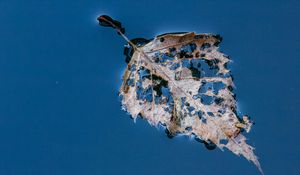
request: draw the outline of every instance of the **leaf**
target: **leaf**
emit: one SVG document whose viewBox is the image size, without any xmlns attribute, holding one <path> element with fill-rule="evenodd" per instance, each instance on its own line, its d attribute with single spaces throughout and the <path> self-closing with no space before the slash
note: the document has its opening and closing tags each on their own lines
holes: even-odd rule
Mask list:
<svg viewBox="0 0 300 175">
<path fill-rule="evenodd" d="M 254 152 L 254 148 L 246 143 L 246 138 L 241 134 L 244 129 L 247 133 L 251 130 L 252 123 L 246 114 L 241 119 L 238 115 L 234 90 L 233 78 L 227 64 L 231 61 L 229 57 L 218 51 L 218 46 L 222 39 L 219 35 L 205 34 L 197 34 L 190 32 L 188 33 L 171 33 L 158 36 L 151 41 L 143 39 L 137 39 L 129 41 L 123 33 L 120 34 L 129 42 L 125 50 L 126 60 L 128 64 L 125 72 L 123 76 L 123 82 L 119 94 L 122 98 L 122 103 L 123 109 L 127 111 L 135 121 L 138 116 L 147 120 L 150 125 L 155 126 L 159 125 L 164 126 L 169 137 L 173 137 L 179 134 L 193 137 L 198 141 L 202 142 L 209 149 L 213 149 L 217 147 L 221 149 L 226 148 L 235 154 L 244 156 L 247 160 L 252 161 L 263 174 L 259 161 Z"/>
<path fill-rule="evenodd" d="M 226 68 L 226 64 L 230 61 L 228 57 L 218 51 L 217 44 L 221 41 L 220 37 L 207 34 L 197 35 L 193 33 L 186 33 L 184 34 L 169 34 L 157 37 L 151 42 L 141 47 L 134 53 L 123 77 L 123 84 L 120 90 L 120 95 L 123 96 L 122 103 L 123 107 L 131 114 L 134 119 L 139 116 L 145 119 L 153 126 L 161 125 L 166 126 L 168 133 L 172 135 L 181 134 L 191 136 L 193 135 L 207 143 L 211 142 L 220 148 L 226 147 L 237 155 L 241 155 L 250 160 L 260 169 L 259 162 L 253 152 L 253 148 L 246 144 L 244 136 L 241 135 L 241 127 L 237 127 L 243 125 L 238 118 L 236 111 L 236 101 L 232 91 L 233 83 L 230 71 Z M 228 141 L 226 144 L 220 142 Z"/>
</svg>

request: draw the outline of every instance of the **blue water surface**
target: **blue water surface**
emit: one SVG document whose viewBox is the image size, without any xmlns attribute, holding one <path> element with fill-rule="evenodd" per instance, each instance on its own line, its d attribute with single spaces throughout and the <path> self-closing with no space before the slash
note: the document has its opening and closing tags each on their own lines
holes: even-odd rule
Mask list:
<svg viewBox="0 0 300 175">
<path fill-rule="evenodd" d="M 219 34 L 224 38 L 219 48 L 233 59 L 231 67 L 234 76 L 239 110 L 241 114 L 248 114 L 255 122 L 252 132 L 247 135 L 250 144 L 256 147 L 256 151 L 266 175 L 298 175 L 300 171 L 300 143 L 299 139 L 300 117 L 298 108 L 300 96 L 299 90 L 300 60 L 300 2 L 295 0 L 235 1 L 215 1 L 189 0 L 185 1 L 159 0 L 119 1 L 103 0 L 26 0 L 0 0 L 0 175 L 141 175 L 165 174 L 184 175 L 232 175 L 236 174 L 250 175 L 259 174 L 254 165 L 226 150 L 223 152 L 219 150 L 209 151 L 202 144 L 183 136 L 168 139 L 162 128 L 151 127 L 145 120 L 138 120 L 135 124 L 121 108 L 117 94 L 121 81 L 121 76 L 126 66 L 123 55 L 124 40 L 114 31 L 98 26 L 96 19 L 99 14 L 108 14 L 122 22 L 129 38 L 141 37 L 150 38 L 168 32 L 177 32 L 194 31 L 198 33 L 210 33 Z"/>
</svg>

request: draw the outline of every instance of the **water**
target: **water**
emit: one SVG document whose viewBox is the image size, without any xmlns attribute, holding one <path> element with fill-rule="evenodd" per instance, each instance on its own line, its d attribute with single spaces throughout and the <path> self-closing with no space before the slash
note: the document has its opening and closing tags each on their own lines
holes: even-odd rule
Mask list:
<svg viewBox="0 0 300 175">
<path fill-rule="evenodd" d="M 121 83 L 121 75 L 126 65 L 123 55 L 124 40 L 110 29 L 100 28 L 97 24 L 96 17 L 101 14 L 108 14 L 123 23 L 130 38 L 142 37 L 151 39 L 156 35 L 168 32 L 177 32 L 194 31 L 200 33 L 212 33 L 219 34 L 224 38 L 219 48 L 233 59 L 232 69 L 235 80 L 237 99 L 242 109 L 242 113 L 248 114 L 256 123 L 251 133 L 247 135 L 251 144 L 255 146 L 265 174 L 279 175 L 284 174 L 295 175 L 299 173 L 300 150 L 298 146 L 299 116 L 297 109 L 299 94 L 297 88 L 300 84 L 298 75 L 300 74 L 299 49 L 300 40 L 298 20 L 300 16 L 299 2 L 295 1 L 253 1 L 249 2 L 195 1 L 182 2 L 164 1 L 80 1 L 76 0 L 57 1 L 16 1 L 1 0 L 0 5 L 0 17 L 1 21 L 0 34 L 0 148 L 0 174 L 10 175 L 87 174 L 187 174 L 191 175 L 206 174 L 259 174 L 254 166 L 242 158 L 225 151 L 216 150 L 208 151 L 202 144 L 190 139 L 179 137 L 168 139 L 163 131 L 149 126 L 145 120 L 138 120 L 135 124 L 121 108 L 117 95 L 118 88 Z"/>
</svg>

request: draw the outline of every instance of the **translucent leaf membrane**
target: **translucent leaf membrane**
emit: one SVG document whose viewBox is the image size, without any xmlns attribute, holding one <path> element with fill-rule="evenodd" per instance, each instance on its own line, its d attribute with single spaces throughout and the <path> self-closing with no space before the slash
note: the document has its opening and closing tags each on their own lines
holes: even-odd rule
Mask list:
<svg viewBox="0 0 300 175">
<path fill-rule="evenodd" d="M 237 115 L 237 110 L 233 80 L 230 70 L 228 70 L 227 65 L 230 61 L 229 57 L 218 51 L 218 46 L 222 39 L 219 35 L 187 33 L 172 33 L 158 36 L 151 41 L 143 39 L 135 40 L 136 48 L 130 50 L 130 45 L 127 46 L 126 59 L 128 65 L 123 77 L 123 82 L 120 92 L 122 99 L 122 106 L 131 116 L 134 119 L 141 117 L 147 120 L 153 126 L 161 125 L 166 128 L 166 132 L 169 137 L 173 137 L 179 134 L 193 137 L 198 141 L 204 144 L 207 149 L 213 149 L 217 147 L 221 149 L 226 148 L 235 154 L 243 156 L 254 163 L 261 170 L 260 165 L 253 151 L 254 149 L 246 143 L 246 138 L 240 133 L 244 130 L 249 133 L 252 123 L 246 115 L 241 118 Z M 141 44 L 137 44 L 139 40 Z"/>
</svg>

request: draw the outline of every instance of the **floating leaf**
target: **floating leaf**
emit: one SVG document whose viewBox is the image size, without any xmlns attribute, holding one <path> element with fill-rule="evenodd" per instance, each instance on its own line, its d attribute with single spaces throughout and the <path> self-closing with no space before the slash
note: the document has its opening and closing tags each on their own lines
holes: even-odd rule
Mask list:
<svg viewBox="0 0 300 175">
<path fill-rule="evenodd" d="M 235 95 L 233 91 L 234 87 L 232 74 L 226 65 L 231 61 L 229 57 L 218 51 L 218 46 L 222 39 L 219 35 L 205 34 L 196 34 L 192 32 L 186 33 L 170 33 L 157 36 L 152 41 L 140 38 L 129 41 L 123 34 L 121 34 L 129 43 L 126 47 L 124 53 L 126 57 L 127 68 L 123 76 L 123 82 L 119 93 L 122 98 L 122 103 L 123 109 L 129 113 L 133 119 L 140 117 L 147 120 L 153 126 L 161 125 L 165 127 L 167 135 L 171 138 L 179 134 L 193 137 L 198 141 L 204 144 L 207 149 L 211 150 L 217 147 L 223 150 L 224 147 L 236 154 L 241 155 L 255 164 L 262 173 L 258 159 L 253 152 L 254 148 L 246 143 L 246 138 L 240 133 L 243 131 L 249 132 L 252 124 L 247 115 L 240 118 L 237 113 L 237 109 Z"/>
</svg>

